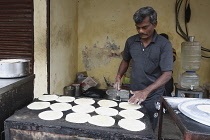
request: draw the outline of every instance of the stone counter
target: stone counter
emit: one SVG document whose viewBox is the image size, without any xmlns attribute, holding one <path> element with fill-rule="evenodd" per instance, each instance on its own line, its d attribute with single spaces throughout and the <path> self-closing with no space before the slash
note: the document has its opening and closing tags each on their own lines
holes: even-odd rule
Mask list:
<svg viewBox="0 0 210 140">
<path fill-rule="evenodd" d="M 15 111 L 20 109 L 22 108 L 33 101 L 34 95 L 33 90 L 34 92 L 34 81 L 35 75 L 31 75 L 29 76 L 20 78 L 6 79 L 0 79 L 0 134 L 4 129 L 4 121 L 9 117 L 14 114 Z"/>
</svg>

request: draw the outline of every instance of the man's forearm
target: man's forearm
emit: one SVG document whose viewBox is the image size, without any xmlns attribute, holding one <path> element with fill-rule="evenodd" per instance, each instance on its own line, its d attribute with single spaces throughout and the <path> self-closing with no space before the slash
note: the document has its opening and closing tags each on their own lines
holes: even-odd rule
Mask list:
<svg viewBox="0 0 210 140">
<path fill-rule="evenodd" d="M 127 71 L 129 64 L 130 63 L 124 60 L 123 59 L 119 67 L 117 75 L 120 75 L 122 77 L 125 72 Z"/>
<path fill-rule="evenodd" d="M 168 72 L 163 72 L 163 74 L 153 83 L 143 90 L 147 91 L 148 94 L 161 87 L 164 85 L 171 79 L 172 75 L 172 71 L 166 71 Z"/>
</svg>

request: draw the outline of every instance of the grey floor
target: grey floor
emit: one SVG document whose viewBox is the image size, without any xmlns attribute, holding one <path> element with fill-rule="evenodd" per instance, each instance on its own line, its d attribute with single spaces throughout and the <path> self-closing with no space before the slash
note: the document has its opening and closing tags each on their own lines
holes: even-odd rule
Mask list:
<svg viewBox="0 0 210 140">
<path fill-rule="evenodd" d="M 183 135 L 175 123 L 171 118 L 169 114 L 168 113 L 164 113 L 163 116 L 162 132 L 162 139 L 165 140 L 183 140 Z M 155 133 L 156 134 L 156 138 L 158 134 L 157 131 L 157 129 Z"/>
</svg>

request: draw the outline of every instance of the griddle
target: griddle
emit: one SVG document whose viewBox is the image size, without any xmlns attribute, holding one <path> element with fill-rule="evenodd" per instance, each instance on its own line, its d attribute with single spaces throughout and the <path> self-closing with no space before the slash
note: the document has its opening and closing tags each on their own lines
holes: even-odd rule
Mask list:
<svg viewBox="0 0 210 140">
<path fill-rule="evenodd" d="M 210 113 L 202 111 L 197 108 L 198 105 L 210 105 L 210 99 L 199 99 L 201 98 L 193 100 L 183 102 L 178 105 L 178 109 L 184 114 L 190 118 L 196 121 L 205 125 L 210 126 Z"/>
<path fill-rule="evenodd" d="M 79 124 L 68 122 L 65 119 L 66 115 L 72 112 L 72 110 L 65 111 L 63 112 L 64 114 L 62 118 L 58 120 L 49 121 L 43 120 L 38 117 L 38 114 L 44 111 L 49 110 L 51 109 L 49 108 L 41 110 L 31 110 L 26 107 L 25 107 L 20 110 L 17 111 L 10 117 L 5 121 L 5 125 L 6 131 L 5 130 L 6 137 L 7 137 L 11 138 L 11 134 L 9 130 L 12 129 L 26 130 L 30 131 L 43 132 L 47 132 L 55 134 L 68 135 L 69 135 L 77 137 L 82 137 L 95 139 L 112 140 L 126 139 L 127 140 L 131 139 L 134 140 L 140 139 L 142 140 L 151 139 L 155 139 L 154 130 L 153 132 L 152 127 L 150 123 L 148 115 L 147 115 L 144 107 L 140 108 L 139 110 L 145 114 L 143 118 L 139 119 L 145 123 L 146 127 L 144 130 L 135 132 L 126 130 L 127 129 L 120 128 L 117 123 L 122 117 L 118 115 L 113 117 L 116 120 L 114 125 L 110 127 L 102 127 L 90 124 L 91 123 L 85 123 Z M 95 99 L 94 98 L 95 102 L 93 105 L 95 108 L 99 107 L 100 106 L 96 103 L 101 99 Z M 123 109 L 118 107 L 113 107 L 119 111 Z M 94 112 L 89 114 L 92 116 L 97 114 Z M 73 106 L 76 104 L 73 102 L 69 103 Z M 38 102 L 38 99 L 33 100 Z M 51 104 L 56 102 L 52 101 Z"/>
<path fill-rule="evenodd" d="M 194 98 L 190 98 L 172 97 L 166 97 L 162 98 L 163 105 L 168 111 L 170 115 L 177 125 L 183 134 L 185 139 L 200 140 L 209 140 L 210 138 L 210 126 L 205 125 L 198 122 L 190 118 L 184 114 L 178 109 L 178 105 L 184 103 L 182 102 L 190 101 L 194 101 L 198 99 Z M 159 121 L 159 132 L 158 136 L 160 139 L 161 133 L 161 121 Z M 160 120 L 162 120 L 161 114 L 163 113 L 161 111 L 160 113 Z M 206 99 L 201 99 L 204 100 Z"/>
</svg>

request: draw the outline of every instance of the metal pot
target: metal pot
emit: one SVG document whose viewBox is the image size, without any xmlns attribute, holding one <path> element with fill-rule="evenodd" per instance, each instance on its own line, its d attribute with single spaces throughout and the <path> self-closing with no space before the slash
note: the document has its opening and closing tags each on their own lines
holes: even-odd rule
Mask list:
<svg viewBox="0 0 210 140">
<path fill-rule="evenodd" d="M 30 60 L 22 59 L 0 59 L 0 78 L 14 78 L 21 77 L 29 75 Z"/>
</svg>

